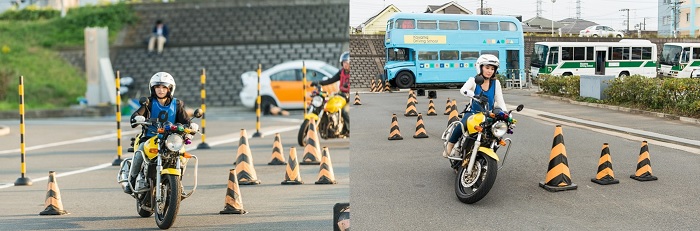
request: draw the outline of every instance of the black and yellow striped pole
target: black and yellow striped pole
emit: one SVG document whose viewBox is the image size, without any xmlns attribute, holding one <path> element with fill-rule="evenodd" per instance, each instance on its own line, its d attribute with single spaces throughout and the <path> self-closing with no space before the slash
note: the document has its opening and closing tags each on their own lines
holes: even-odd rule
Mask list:
<svg viewBox="0 0 700 231">
<path fill-rule="evenodd" d="M 256 112 L 256 131 L 253 135 L 252 137 L 262 137 L 262 133 L 260 133 L 260 129 L 261 125 L 260 126 L 261 106 L 261 92 L 260 94 L 261 86 L 260 82 L 261 78 L 261 64 L 259 64 L 257 71 L 257 96 L 256 105 L 257 103 Z"/>
<path fill-rule="evenodd" d="M 303 63 L 302 70 L 302 78 L 303 88 L 302 86 L 303 92 L 303 113 L 301 114 L 305 115 L 306 112 L 307 114 L 307 93 L 306 86 L 307 88 L 307 83 L 306 72 L 307 74 L 305 63 L 303 60 L 302 65 Z"/>
<path fill-rule="evenodd" d="M 15 186 L 24 185 L 28 186 L 32 185 L 32 180 L 25 176 L 26 172 L 25 146 L 25 141 L 24 136 L 25 132 L 24 115 L 25 114 L 24 107 L 24 93 L 23 76 L 19 76 L 19 85 L 18 89 L 19 93 L 19 103 L 20 125 L 20 142 L 21 164 L 21 177 L 17 179 L 14 183 Z"/>
<path fill-rule="evenodd" d="M 201 123 L 201 131 L 202 143 L 200 143 L 197 147 L 197 149 L 210 149 L 210 146 L 205 142 L 206 138 L 205 132 L 206 122 L 205 116 L 206 114 L 206 103 L 205 105 L 206 93 L 205 87 L 206 81 L 206 73 L 205 69 L 202 69 L 201 82 L 201 108 L 202 112 Z"/>
<path fill-rule="evenodd" d="M 116 73 L 116 81 L 115 79 L 116 87 L 116 112 L 117 134 L 117 158 L 113 161 L 112 166 L 120 166 L 121 162 L 122 162 L 122 158 L 121 133 L 121 128 L 120 124 L 121 120 L 121 105 L 120 82 L 120 73 L 118 70 Z"/>
</svg>

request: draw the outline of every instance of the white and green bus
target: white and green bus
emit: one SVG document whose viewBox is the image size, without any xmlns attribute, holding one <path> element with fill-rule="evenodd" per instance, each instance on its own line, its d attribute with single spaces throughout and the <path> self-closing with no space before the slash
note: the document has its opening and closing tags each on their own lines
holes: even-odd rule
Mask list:
<svg viewBox="0 0 700 231">
<path fill-rule="evenodd" d="M 662 49 L 662 53 L 659 59 L 660 66 L 659 70 L 659 74 L 663 76 L 677 77 L 678 78 L 700 77 L 700 43 L 665 43 Z"/>
<path fill-rule="evenodd" d="M 616 42 L 535 42 L 534 51 L 531 56 L 531 62 L 530 66 L 531 76 L 535 77 L 540 74 L 563 75 L 563 76 L 574 75 L 608 75 L 621 76 L 640 75 L 648 77 L 656 77 L 657 59 L 657 49 L 655 44 L 647 40 L 628 39 L 624 39 Z"/>
</svg>

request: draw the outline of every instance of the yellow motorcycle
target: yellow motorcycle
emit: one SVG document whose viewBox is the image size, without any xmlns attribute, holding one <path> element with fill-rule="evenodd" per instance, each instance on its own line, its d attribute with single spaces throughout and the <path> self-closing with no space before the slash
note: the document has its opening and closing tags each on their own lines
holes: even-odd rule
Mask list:
<svg viewBox="0 0 700 231">
<path fill-rule="evenodd" d="M 196 156 L 185 151 L 185 145 L 191 143 L 192 136 L 198 132 L 178 123 L 174 124 L 168 121 L 164 113 L 157 118 L 151 118 L 148 122 L 141 116 L 137 116 L 135 124 L 145 126 L 156 125 L 158 134 L 145 141 L 143 151 L 137 150 L 134 155 L 143 155 L 143 163 L 140 173 L 135 181 L 144 183 L 146 187 L 134 187 L 137 185 L 130 185 L 131 189 L 141 189 L 132 191 L 131 196 L 135 198 L 137 213 L 142 217 L 149 217 L 154 214 L 157 226 L 162 229 L 169 229 L 175 221 L 179 208 L 180 202 L 193 194 L 197 186 L 197 173 L 198 161 Z M 194 185 L 191 191 L 187 193 L 183 193 L 182 178 L 189 158 L 194 158 Z M 129 183 L 129 174 L 132 163 L 132 158 L 126 158 L 122 163 L 117 179 L 123 190 Z M 129 152 L 134 152 L 134 140 L 140 140 L 141 133 L 137 137 L 133 138 Z M 201 118 L 202 110 L 197 108 L 194 112 L 194 117 Z M 135 147 L 140 147 L 137 142 Z"/>
<path fill-rule="evenodd" d="M 315 123 L 319 137 L 325 139 L 340 138 L 344 138 L 349 135 L 349 131 L 345 124 L 342 113 L 346 113 L 343 110 L 347 103 L 346 98 L 339 94 L 331 95 L 321 89 L 323 88 L 319 84 L 314 83 L 316 90 L 312 91 L 310 105 L 298 132 L 298 144 L 302 147 L 306 145 L 307 136 L 307 132 L 310 126 L 310 122 L 312 118 Z"/>
</svg>

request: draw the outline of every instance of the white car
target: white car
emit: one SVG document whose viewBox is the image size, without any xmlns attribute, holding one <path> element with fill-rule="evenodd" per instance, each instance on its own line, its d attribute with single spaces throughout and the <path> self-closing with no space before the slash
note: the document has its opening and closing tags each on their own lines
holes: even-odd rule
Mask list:
<svg viewBox="0 0 700 231">
<path fill-rule="evenodd" d="M 609 37 L 609 36 L 618 38 L 622 38 L 624 37 L 624 33 L 617 31 L 613 30 L 611 27 L 602 25 L 597 25 L 595 26 L 591 26 L 585 29 L 580 31 L 579 37 Z"/>
<path fill-rule="evenodd" d="M 319 81 L 329 79 L 339 71 L 339 69 L 325 62 L 314 60 L 295 60 L 279 64 L 261 72 L 260 86 L 261 104 L 261 108 L 265 111 L 272 105 L 280 107 L 284 109 L 299 109 L 303 108 L 303 100 L 304 96 L 302 78 L 302 67 L 305 63 L 307 71 L 307 95 L 314 90 L 313 87 L 309 87 L 311 81 Z M 242 74 L 241 79 L 243 84 L 243 88 L 239 94 L 242 103 L 245 107 L 252 108 L 256 108 L 257 88 L 257 71 L 250 71 Z M 323 87 L 325 91 L 332 92 L 337 92 L 339 83 L 335 83 Z"/>
</svg>

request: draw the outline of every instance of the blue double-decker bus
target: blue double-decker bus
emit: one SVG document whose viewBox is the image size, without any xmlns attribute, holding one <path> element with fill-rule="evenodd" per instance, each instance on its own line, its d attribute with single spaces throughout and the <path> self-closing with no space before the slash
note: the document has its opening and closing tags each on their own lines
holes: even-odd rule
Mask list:
<svg viewBox="0 0 700 231">
<path fill-rule="evenodd" d="M 521 23 L 513 16 L 469 15 L 416 13 L 396 13 L 388 20 L 385 38 L 386 56 L 386 62 L 384 68 L 384 75 L 394 87 L 407 88 L 413 87 L 417 84 L 437 84 L 464 83 L 468 78 L 476 75 L 475 61 L 482 54 L 492 54 L 498 56 L 501 63 L 498 73 L 509 79 L 524 81 L 524 41 Z"/>
</svg>

